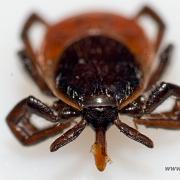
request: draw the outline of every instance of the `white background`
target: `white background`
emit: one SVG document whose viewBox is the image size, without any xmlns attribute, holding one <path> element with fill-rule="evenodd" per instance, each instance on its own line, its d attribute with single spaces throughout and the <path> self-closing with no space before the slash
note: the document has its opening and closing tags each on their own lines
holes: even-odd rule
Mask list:
<svg viewBox="0 0 180 180">
<path fill-rule="evenodd" d="M 98 172 L 95 167 L 93 157 L 90 152 L 90 148 L 94 140 L 94 135 L 91 129 L 87 128 L 76 141 L 66 146 L 54 153 L 49 153 L 49 146 L 54 138 L 48 140 L 36 146 L 30 147 L 23 147 L 17 141 L 6 126 L 5 117 L 12 107 L 23 98 L 31 94 L 45 102 L 51 102 L 51 100 L 43 95 L 41 93 L 36 86 L 24 71 L 17 57 L 16 53 L 22 46 L 19 36 L 22 25 L 27 16 L 33 11 L 44 15 L 48 20 L 52 22 L 78 12 L 96 9 L 107 10 L 128 15 L 136 13 L 139 8 L 145 4 L 154 7 L 166 22 L 168 28 L 166 33 L 166 37 L 162 45 L 165 46 L 169 42 L 173 42 L 176 46 L 172 62 L 168 71 L 163 80 L 180 85 L 180 73 L 179 69 L 180 65 L 180 3 L 176 0 L 88 0 L 68 0 L 64 1 L 56 0 L 13 0 L 1 1 L 0 10 L 0 179 L 5 180 L 62 180 L 88 180 L 92 179 L 96 180 L 125 179 L 143 180 L 162 179 L 167 180 L 171 179 L 176 180 L 180 178 L 180 172 L 165 172 L 165 166 L 180 166 L 180 131 L 172 131 L 157 129 L 147 129 L 141 126 L 140 131 L 144 133 L 153 139 L 155 145 L 155 149 L 149 149 L 129 139 L 120 133 L 116 128 L 112 127 L 107 133 L 108 149 L 108 153 L 112 160 L 112 162 L 103 173 Z"/>
</svg>

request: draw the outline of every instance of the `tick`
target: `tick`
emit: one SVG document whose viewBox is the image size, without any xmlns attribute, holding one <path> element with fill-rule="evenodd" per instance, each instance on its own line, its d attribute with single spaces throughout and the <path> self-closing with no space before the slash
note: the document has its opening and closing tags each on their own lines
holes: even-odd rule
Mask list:
<svg viewBox="0 0 180 180">
<path fill-rule="evenodd" d="M 165 26 L 162 20 L 153 10 L 148 7 L 143 7 L 134 17 L 126 17 L 119 15 L 108 13 L 97 12 L 78 15 L 52 25 L 48 23 L 36 14 L 32 14 L 27 20 L 23 28 L 21 35 L 24 44 L 24 48 L 19 54 L 26 69 L 43 93 L 53 96 L 57 99 L 51 107 L 32 96 L 27 97 L 18 103 L 12 110 L 7 117 L 7 122 L 11 130 L 19 141 L 25 145 L 32 145 L 42 141 L 50 137 L 62 133 L 51 145 L 50 151 L 53 152 L 74 140 L 82 133 L 86 126 L 91 126 L 95 133 L 95 142 L 92 149 L 95 159 L 96 166 L 100 171 L 104 170 L 109 159 L 107 154 L 106 145 L 106 132 L 111 125 L 115 125 L 126 136 L 150 148 L 154 147 L 151 139 L 141 133 L 135 128 L 129 126 L 125 123 L 121 121 L 121 115 L 131 116 L 136 125 L 144 125 L 148 127 L 174 129 L 180 129 L 180 87 L 170 83 L 162 82 L 158 82 L 164 73 L 169 63 L 173 46 L 169 45 L 162 51 L 159 57 L 155 60 L 164 35 Z M 41 47 L 35 51 L 31 44 L 30 37 L 30 30 L 35 23 L 39 23 L 45 26 L 46 30 Z M 147 34 L 141 25 L 139 19 L 148 16 L 156 23 L 157 33 L 154 40 L 150 40 Z M 175 103 L 170 111 L 159 113 L 153 113 L 154 110 L 170 96 L 176 97 Z M 52 126 L 41 129 L 32 124 L 32 114 L 36 114 L 48 121 L 52 122 Z M 75 118 L 80 117 L 79 121 Z"/>
</svg>

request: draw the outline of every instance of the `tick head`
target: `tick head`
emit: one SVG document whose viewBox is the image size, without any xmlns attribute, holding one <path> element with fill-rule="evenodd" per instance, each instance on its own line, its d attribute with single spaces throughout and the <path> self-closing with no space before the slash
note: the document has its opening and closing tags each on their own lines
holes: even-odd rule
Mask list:
<svg viewBox="0 0 180 180">
<path fill-rule="evenodd" d="M 106 129 L 112 124 L 115 119 L 117 119 L 118 113 L 117 108 L 115 107 L 108 106 L 106 107 L 89 107 L 84 109 L 84 118 L 88 123 L 89 125 L 95 129 L 101 128 Z"/>
<path fill-rule="evenodd" d="M 103 128 L 106 129 L 112 124 L 115 119 L 117 119 L 118 114 L 118 110 L 115 102 L 113 98 L 110 98 L 106 96 L 95 96 L 97 97 L 92 97 L 86 101 L 85 108 L 84 106 L 83 113 L 84 118 L 89 124 L 89 125 L 95 129 L 99 128 Z"/>
<path fill-rule="evenodd" d="M 95 142 L 92 147 L 92 152 L 94 155 L 96 165 L 99 170 L 102 171 L 105 169 L 107 163 L 110 159 L 107 154 L 106 149 L 106 131 L 110 126 L 118 117 L 118 110 L 115 99 L 114 98 L 103 95 L 98 95 L 100 96 L 93 96 L 89 98 L 86 99 L 84 104 L 83 111 L 83 117 L 91 127 L 95 130 L 95 134 L 96 138 L 95 137 Z"/>
<path fill-rule="evenodd" d="M 106 136 L 105 138 L 106 131 L 118 116 L 118 112 L 117 107 L 109 106 L 100 106 L 94 107 L 96 106 L 90 106 L 83 109 L 84 118 L 91 127 L 95 130 L 95 134 L 96 138 L 95 143 L 93 144 L 91 152 L 93 153 L 95 160 L 96 165 L 99 170 L 102 171 L 105 169 L 106 165 L 109 161 L 110 159 L 107 154 L 106 145 Z"/>
</svg>

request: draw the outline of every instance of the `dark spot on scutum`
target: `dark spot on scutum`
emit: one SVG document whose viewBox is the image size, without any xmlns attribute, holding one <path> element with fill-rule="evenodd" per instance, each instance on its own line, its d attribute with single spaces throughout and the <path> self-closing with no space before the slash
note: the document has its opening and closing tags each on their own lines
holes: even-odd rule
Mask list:
<svg viewBox="0 0 180 180">
<path fill-rule="evenodd" d="M 61 58 L 57 73 L 56 79 L 56 83 L 57 87 L 61 89 L 64 93 L 77 102 L 81 104 L 83 101 L 84 97 L 96 95 L 106 94 L 110 95 L 114 97 L 119 101 L 128 98 L 138 86 L 142 75 L 136 60 L 132 53 L 128 49 L 128 48 L 121 43 L 113 39 L 107 37 L 101 36 L 89 36 L 73 43 L 65 50 Z"/>
</svg>

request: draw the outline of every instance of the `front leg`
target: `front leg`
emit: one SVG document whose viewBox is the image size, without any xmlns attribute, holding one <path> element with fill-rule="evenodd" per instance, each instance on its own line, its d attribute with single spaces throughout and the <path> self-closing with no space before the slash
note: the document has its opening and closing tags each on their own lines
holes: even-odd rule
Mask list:
<svg viewBox="0 0 180 180">
<path fill-rule="evenodd" d="M 150 114 L 152 112 L 169 97 L 171 96 L 175 96 L 178 100 L 180 97 L 180 87 L 176 85 L 168 83 L 163 82 L 152 91 L 147 99 L 147 100 L 142 96 L 140 97 L 132 103 L 123 108 L 124 109 L 119 110 L 119 112 L 125 114 L 135 117 L 140 117 L 146 114 Z"/>
<path fill-rule="evenodd" d="M 52 108 L 43 103 L 39 100 L 31 96 L 28 97 L 17 104 L 9 114 L 7 117 L 7 123 L 11 130 L 19 141 L 23 144 L 26 145 L 31 145 L 39 142 L 44 140 L 61 132 L 66 128 L 70 126 L 70 122 L 62 123 L 64 121 L 71 117 L 72 117 L 72 113 L 68 118 L 67 114 L 66 117 L 67 119 L 63 119 L 64 115 L 63 114 L 63 109 L 62 109 L 58 111 L 62 113 L 61 114 L 56 111 Z M 36 127 L 30 122 L 30 118 L 32 114 L 36 114 L 41 117 L 42 117 L 51 122 L 56 123 L 56 124 L 44 129 L 40 129 Z M 74 112 L 73 114 L 74 118 L 76 115 Z"/>
</svg>

